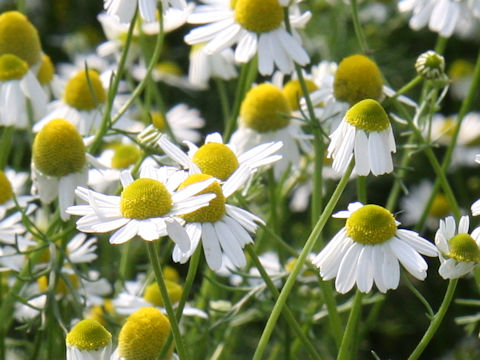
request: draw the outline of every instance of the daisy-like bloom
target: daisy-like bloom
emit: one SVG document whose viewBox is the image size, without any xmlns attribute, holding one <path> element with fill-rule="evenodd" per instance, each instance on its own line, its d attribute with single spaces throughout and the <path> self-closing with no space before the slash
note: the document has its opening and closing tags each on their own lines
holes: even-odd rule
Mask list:
<svg viewBox="0 0 480 360">
<path fill-rule="evenodd" d="M 137 135 L 140 142 L 150 147 L 155 147 L 157 142 L 162 136 L 167 135 L 167 124 L 176 139 L 182 139 L 190 142 L 197 143 L 200 139 L 200 135 L 199 131 L 205 124 L 204 120 L 197 109 L 191 108 L 187 104 L 180 103 L 172 108 L 163 116 L 161 112 L 157 111 L 150 111 L 151 123 Z"/>
<path fill-rule="evenodd" d="M 235 61 L 239 63 L 248 63 L 258 52 L 258 70 L 263 75 L 269 75 L 273 73 L 275 66 L 286 75 L 294 70 L 294 63 L 304 66 L 309 62 L 309 56 L 301 45 L 300 38 L 295 29 L 305 26 L 311 16 L 310 11 L 300 15 L 297 11 L 289 15 L 293 36 L 285 29 L 284 7 L 289 5 L 289 0 L 238 0 L 234 2 L 222 0 L 213 1 L 202 1 L 207 5 L 199 5 L 187 21 L 194 24 L 207 24 L 194 29 L 185 36 L 185 41 L 190 45 L 202 43 L 206 43 L 205 50 L 207 54 L 213 54 L 236 44 L 235 55 Z"/>
<path fill-rule="evenodd" d="M 328 147 L 328 157 L 333 158 L 332 166 L 335 171 L 341 173 L 345 172 L 354 154 L 355 156 L 355 166 L 354 170 L 357 175 L 366 176 L 371 172 L 376 176 L 392 172 L 393 168 L 391 153 L 396 151 L 396 147 L 392 129 L 387 114 L 381 105 L 376 101 L 372 99 L 367 99 L 359 102 L 353 106 L 348 110 L 339 126 L 330 136 L 331 141 Z"/>
<path fill-rule="evenodd" d="M 41 201 L 46 204 L 50 203 L 58 197 L 61 218 L 65 221 L 69 219 L 66 209 L 74 203 L 74 191 L 77 186 L 86 185 L 88 176 L 87 161 L 87 156 L 85 147 L 82 138 L 79 133 L 72 124 L 65 120 L 61 119 L 55 119 L 46 125 L 36 136 L 33 144 L 32 155 L 32 177 L 33 183 L 32 192 L 38 192 Z"/>
<path fill-rule="evenodd" d="M 260 167 L 269 165 L 281 159 L 281 156 L 275 154 L 282 146 L 282 142 L 272 142 L 259 145 L 243 153 L 239 153 L 233 144 L 224 144 L 220 133 L 212 133 L 206 136 L 205 143 L 200 148 L 191 142 L 183 141 L 189 148 L 188 155 L 166 138 L 164 137 L 160 138 L 158 143 L 162 149 L 167 155 L 186 169 L 190 169 L 190 173 L 202 173 L 216 178 L 223 181 L 227 181 L 237 170 L 241 171 L 242 168 L 247 168 L 254 172 Z"/>
<path fill-rule="evenodd" d="M 157 0 L 104 0 L 104 7 L 109 15 L 114 15 L 123 23 L 130 23 L 132 20 L 138 5 L 139 13 L 142 19 L 150 22 L 155 21 L 157 9 Z M 170 5 L 176 8 L 186 8 L 186 0 L 162 0 L 162 8 L 165 12 Z"/>
<path fill-rule="evenodd" d="M 409 26 L 414 30 L 419 30 L 428 24 L 429 29 L 444 37 L 449 37 L 465 22 L 471 22 L 473 17 L 480 19 L 480 0 L 400 0 L 398 4 L 400 12 L 408 12 L 412 11 L 413 14 L 409 22 Z"/>
<path fill-rule="evenodd" d="M 168 235 L 184 252 L 189 249 L 190 243 L 187 235 L 181 224 L 182 220 L 177 216 L 192 212 L 208 204 L 216 196 L 213 194 L 193 195 L 203 190 L 213 182 L 212 180 L 203 182 L 186 187 L 182 190 L 176 190 L 185 178 L 185 174 L 172 168 L 164 167 L 157 169 L 145 166 L 141 169 L 140 178 L 134 180 L 129 171 L 123 171 L 120 176 L 123 189 L 121 196 L 109 196 L 81 187 L 77 188 L 75 192 L 79 197 L 88 202 L 88 205 L 81 205 L 73 206 L 68 209 L 69 214 L 83 216 L 77 222 L 78 230 L 89 233 L 103 233 L 116 230 L 110 238 L 110 244 L 122 244 L 137 235 L 148 241 L 153 241 Z"/>
<path fill-rule="evenodd" d="M 291 118 L 291 109 L 288 100 L 280 89 L 273 85 L 268 83 L 263 83 L 251 89 L 246 95 L 241 105 L 239 121 L 239 127 L 233 134 L 230 143 L 234 145 L 239 153 L 243 153 L 257 145 L 264 143 L 281 141 L 283 146 L 278 153 L 282 156 L 282 160 L 276 162 L 274 166 L 274 173 L 276 178 L 279 179 L 288 167 L 297 168 L 300 162 L 300 150 L 306 153 L 310 153 L 312 149 L 310 142 L 311 136 L 304 133 L 301 127 L 303 122 Z"/>
<path fill-rule="evenodd" d="M 335 284 L 336 290 L 340 293 L 347 293 L 356 283 L 359 291 L 366 293 L 370 291 L 374 282 L 379 291 L 384 293 L 390 289 L 397 289 L 399 282 L 400 271 L 399 262 L 413 277 L 424 281 L 428 265 L 418 253 L 429 256 L 437 256 L 438 252 L 435 246 L 411 230 L 397 229 L 398 223 L 389 211 L 378 205 L 364 205 L 358 202 L 349 204 L 348 210 L 337 212 L 333 217 L 347 219 L 346 224 L 312 261 L 320 270 L 320 274 L 324 280 L 336 279 Z"/>
<path fill-rule="evenodd" d="M 112 336 L 98 321 L 91 319 L 84 319 L 76 324 L 66 336 L 66 360 L 109 360 L 112 352 Z"/>
<path fill-rule="evenodd" d="M 462 216 L 458 225 L 458 231 L 453 217 L 449 216 L 442 220 L 440 220 L 440 224 L 435 236 L 435 243 L 439 251 L 439 257 L 441 264 L 439 270 L 439 274 L 445 279 L 453 279 L 461 277 L 472 271 L 476 265 L 480 264 L 480 227 L 473 230 L 471 234 L 468 233 L 469 227 L 469 216 Z"/>
<path fill-rule="evenodd" d="M 7 126 L 13 126 L 20 129 L 25 129 L 31 126 L 29 122 L 28 106 L 28 102 L 31 104 L 33 112 L 33 122 L 39 119 L 45 114 L 47 107 L 47 95 L 43 90 L 34 74 L 30 71 L 27 63 L 17 56 L 12 54 L 4 54 L 0 56 L 0 125 Z"/>
<path fill-rule="evenodd" d="M 171 329 L 169 319 L 159 310 L 153 307 L 145 307 L 137 311 L 128 317 L 120 331 L 118 339 L 118 346 L 110 360 L 151 359 L 156 359 L 159 355 L 167 339 Z M 173 346 L 165 358 L 169 359 L 172 356 Z"/>
</svg>

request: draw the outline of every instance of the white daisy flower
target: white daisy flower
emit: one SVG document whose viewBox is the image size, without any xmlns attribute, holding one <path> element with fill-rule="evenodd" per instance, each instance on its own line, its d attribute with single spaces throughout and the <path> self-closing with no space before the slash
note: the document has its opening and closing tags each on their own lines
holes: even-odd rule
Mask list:
<svg viewBox="0 0 480 360">
<path fill-rule="evenodd" d="M 58 197 L 61 218 L 65 221 L 69 219 L 69 215 L 66 212 L 66 208 L 74 203 L 74 189 L 78 186 L 86 185 L 88 176 L 87 161 L 87 156 L 85 147 L 81 136 L 72 124 L 65 120 L 61 119 L 56 119 L 47 124 L 43 128 L 36 136 L 33 144 L 32 155 L 32 192 L 38 194 L 42 203 L 49 204 Z"/>
<path fill-rule="evenodd" d="M 0 56 L 0 125 L 7 126 L 13 126 L 20 129 L 30 128 L 32 125 L 29 118 L 27 102 L 31 103 L 33 114 L 32 121 L 37 121 L 45 114 L 47 107 L 47 96 L 34 74 L 30 71 L 27 63 L 20 58 L 12 54 L 4 54 Z"/>
<path fill-rule="evenodd" d="M 205 144 L 199 147 L 189 141 L 183 141 L 189 148 L 188 155 L 170 141 L 165 137 L 159 138 L 158 143 L 165 154 L 181 165 L 184 169 L 189 169 L 191 173 L 202 173 L 216 178 L 223 181 L 227 181 L 238 170 L 245 167 L 249 169 L 252 173 L 261 167 L 269 165 L 281 159 L 281 156 L 276 154 L 282 146 L 282 142 L 272 142 L 263 144 L 256 146 L 245 152 L 241 153 L 237 151 L 234 145 L 223 143 L 222 136 L 218 133 L 210 133 L 205 140 Z"/>
<path fill-rule="evenodd" d="M 337 212 L 333 217 L 347 219 L 346 224 L 312 261 L 320 270 L 320 274 L 324 280 L 336 279 L 335 284 L 336 290 L 340 293 L 347 293 L 356 283 L 359 291 L 368 293 L 375 282 L 377 289 L 384 293 L 390 289 L 397 289 L 399 282 L 400 272 L 399 261 L 411 275 L 420 280 L 425 280 L 428 265 L 418 253 L 429 256 L 438 256 L 436 247 L 413 231 L 404 229 L 397 229 L 398 223 L 389 211 L 379 205 L 365 205 L 357 202 L 349 204 L 348 210 Z"/>
<path fill-rule="evenodd" d="M 206 194 L 199 196 L 192 196 L 203 190 L 213 182 L 212 180 L 198 183 L 180 190 L 176 190 L 185 178 L 185 174 L 172 168 L 164 167 L 157 169 L 145 166 L 141 168 L 140 177 L 135 181 L 129 171 L 123 171 L 121 175 L 121 181 L 123 189 L 121 196 L 109 196 L 80 187 L 75 190 L 76 195 L 88 202 L 88 205 L 81 205 L 73 206 L 68 209 L 69 214 L 83 216 L 77 222 L 77 229 L 83 232 L 103 233 L 116 230 L 110 238 L 110 244 L 122 244 L 137 235 L 148 241 L 153 241 L 168 235 L 179 247 L 185 251 L 189 250 L 190 244 L 189 239 L 182 226 L 182 220 L 177 216 L 194 211 L 208 204 L 216 196 L 212 194 Z"/>
<path fill-rule="evenodd" d="M 66 336 L 66 360 L 109 360 L 112 352 L 112 336 L 98 321 L 91 319 L 86 319 L 77 323 Z"/>
<path fill-rule="evenodd" d="M 104 7 L 109 15 L 114 15 L 123 23 L 131 23 L 138 5 L 139 13 L 142 19 L 149 22 L 155 21 L 157 9 L 157 0 L 104 0 Z M 170 5 L 176 8 L 186 8 L 186 0 L 162 0 L 162 9 L 166 12 Z"/>
<path fill-rule="evenodd" d="M 453 279 L 461 277 L 471 272 L 480 262 L 480 226 L 468 234 L 469 226 L 469 216 L 462 216 L 458 225 L 458 230 L 457 230 L 454 218 L 450 216 L 441 221 L 435 236 L 435 243 L 439 251 L 439 257 L 441 264 L 439 270 L 439 274 L 445 279 Z"/>
<path fill-rule="evenodd" d="M 287 168 L 297 169 L 300 163 L 301 150 L 306 153 L 310 153 L 313 151 L 310 140 L 313 137 L 304 133 L 301 127 L 303 123 L 296 119 L 291 118 L 291 109 L 287 99 L 280 89 L 273 85 L 268 83 L 263 83 L 251 89 L 246 95 L 241 105 L 239 120 L 239 127 L 233 134 L 230 143 L 236 147 L 237 151 L 243 153 L 257 145 L 265 143 L 282 141 L 283 145 L 278 154 L 282 156 L 282 160 L 275 162 L 274 169 L 275 178 L 278 179 L 282 176 Z"/>
<path fill-rule="evenodd" d="M 355 166 L 354 170 L 357 175 L 366 176 L 371 172 L 376 176 L 392 172 L 393 168 L 391 153 L 396 151 L 396 147 L 392 129 L 387 114 L 381 105 L 376 101 L 372 99 L 367 99 L 359 102 L 353 106 L 348 110 L 339 126 L 330 136 L 331 141 L 328 147 L 328 157 L 333 158 L 332 166 L 335 171 L 341 173 L 345 172 L 354 154 L 355 156 Z"/>
<path fill-rule="evenodd" d="M 258 52 L 258 70 L 263 75 L 269 75 L 273 73 L 275 65 L 285 74 L 290 73 L 294 70 L 294 63 L 304 66 L 309 62 L 309 56 L 302 46 L 296 29 L 305 26 L 312 14 L 308 11 L 301 15 L 296 11 L 289 15 L 292 28 L 293 35 L 286 31 L 284 17 L 284 7 L 289 5 L 289 1 L 283 0 L 239 0 L 234 2 L 234 9 L 230 0 L 202 1 L 207 5 L 199 5 L 187 21 L 194 24 L 207 24 L 194 29 L 185 36 L 185 41 L 191 45 L 206 42 L 205 51 L 209 54 L 213 54 L 236 44 L 235 55 L 235 61 L 241 63 L 248 63 Z"/>
</svg>

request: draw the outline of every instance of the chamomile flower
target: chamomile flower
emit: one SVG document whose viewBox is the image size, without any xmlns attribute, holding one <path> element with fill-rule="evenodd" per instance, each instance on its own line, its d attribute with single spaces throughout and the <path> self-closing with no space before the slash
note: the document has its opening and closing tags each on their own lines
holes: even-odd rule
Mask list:
<svg viewBox="0 0 480 360">
<path fill-rule="evenodd" d="M 116 16 L 121 23 L 131 23 L 138 5 L 139 13 L 142 19 L 151 22 L 156 20 L 157 0 L 104 0 L 104 7 L 107 11 L 108 14 Z M 170 5 L 176 8 L 186 8 L 186 0 L 162 0 L 162 6 L 163 10 L 167 10 Z"/>
<path fill-rule="evenodd" d="M 239 153 L 233 144 L 224 144 L 220 133 L 210 133 L 205 140 L 205 144 L 199 147 L 188 141 L 183 141 L 189 148 L 188 155 L 171 142 L 165 137 L 160 138 L 158 143 L 165 153 L 184 168 L 189 169 L 191 173 L 202 173 L 216 178 L 223 181 L 227 181 L 234 174 L 236 170 L 245 167 L 254 172 L 260 167 L 269 165 L 281 159 L 276 153 L 282 146 L 281 142 L 272 142 L 259 145 L 243 153 Z"/>
<path fill-rule="evenodd" d="M 426 276 L 427 264 L 419 254 L 430 256 L 438 256 L 436 247 L 413 231 L 404 229 L 397 229 L 398 223 L 389 211 L 378 205 L 365 205 L 358 202 L 349 204 L 348 209 L 332 215 L 337 218 L 347 218 L 346 224 L 312 261 L 320 270 L 320 274 L 324 280 L 336 279 L 335 284 L 336 290 L 340 293 L 347 293 L 356 283 L 359 291 L 368 293 L 375 282 L 377 289 L 384 293 L 390 289 L 397 289 L 399 282 L 400 270 L 399 261 L 411 275 L 420 280 L 424 280 Z"/>
<path fill-rule="evenodd" d="M 202 43 L 206 43 L 205 50 L 207 54 L 213 54 L 236 44 L 235 55 L 235 61 L 239 63 L 248 63 L 258 52 L 258 70 L 263 75 L 269 75 L 273 73 L 275 66 L 286 75 L 294 70 L 294 63 L 305 66 L 309 61 L 309 56 L 302 46 L 296 29 L 304 26 L 312 16 L 309 11 L 301 15 L 297 12 L 289 14 L 293 35 L 288 32 L 285 27 L 284 7 L 289 5 L 289 1 L 283 0 L 266 0 L 262 1 L 250 0 L 240 0 L 233 2 L 222 0 L 215 1 L 202 1 L 207 5 L 199 5 L 187 21 L 194 24 L 207 24 L 191 30 L 185 37 L 185 41 L 190 45 Z"/>
<path fill-rule="evenodd" d="M 440 224 L 435 236 L 435 242 L 439 251 L 439 257 L 441 264 L 439 270 L 439 274 L 445 279 L 453 279 L 461 277 L 472 271 L 474 267 L 480 263 L 480 227 L 473 230 L 471 234 L 468 233 L 469 227 L 469 216 L 462 216 L 457 228 L 453 217 L 449 216 L 442 220 L 440 220 Z"/>
<path fill-rule="evenodd" d="M 121 196 L 109 196 L 81 187 L 77 188 L 75 192 L 79 197 L 88 202 L 88 205 L 79 205 L 68 208 L 68 214 L 83 216 L 77 222 L 77 229 L 83 232 L 103 233 L 116 230 L 110 238 L 110 244 L 122 244 L 137 235 L 148 241 L 153 241 L 168 235 L 182 250 L 187 251 L 190 245 L 189 239 L 182 226 L 182 221 L 178 216 L 198 209 L 206 205 L 216 196 L 212 194 L 205 194 L 201 196 L 192 196 L 212 184 L 211 180 L 199 183 L 181 190 L 176 190 L 185 178 L 185 173 L 166 167 L 158 169 L 146 166 L 141 169 L 140 178 L 134 180 L 129 171 L 123 171 L 121 175 L 121 181 L 123 188 Z"/>
<path fill-rule="evenodd" d="M 66 336 L 66 360 L 109 360 L 112 352 L 112 336 L 98 321 L 91 319 L 86 319 L 77 323 Z"/>
<path fill-rule="evenodd" d="M 30 71 L 27 63 L 17 56 L 12 54 L 4 54 L 0 56 L 0 125 L 7 126 L 13 126 L 20 129 L 25 129 L 32 125 L 29 120 L 28 107 L 28 103 L 32 105 L 33 116 L 32 121 L 37 121 L 45 114 L 47 107 L 47 95 L 43 90 L 34 74 Z"/>
<path fill-rule="evenodd" d="M 274 169 L 275 178 L 280 178 L 288 167 L 297 168 L 300 162 L 301 150 L 306 153 L 310 153 L 312 149 L 310 142 L 311 136 L 304 133 L 301 127 L 302 122 L 296 119 L 291 118 L 291 109 L 288 100 L 280 89 L 273 85 L 268 83 L 263 83 L 251 89 L 246 95 L 241 105 L 239 120 L 239 127 L 232 135 L 231 142 L 241 154 L 260 144 L 281 141 L 283 145 L 278 154 L 282 156 L 282 160 L 275 162 Z"/>
<path fill-rule="evenodd" d="M 46 204 L 50 203 L 58 197 L 59 207 L 61 217 L 64 221 L 68 220 L 70 216 L 66 213 L 66 208 L 74 204 L 74 189 L 78 186 L 86 185 L 88 176 L 87 161 L 87 156 L 85 147 L 81 136 L 72 124 L 65 120 L 61 119 L 55 119 L 43 127 L 43 128 L 36 136 L 33 144 L 32 155 L 32 177 L 33 183 L 32 192 L 38 192 L 41 201 Z"/>
<path fill-rule="evenodd" d="M 344 173 L 348 166 L 353 156 L 355 155 L 355 166 L 354 170 L 357 175 L 366 176 L 371 172 L 376 176 L 392 172 L 393 168 L 391 153 L 396 151 L 396 147 L 392 129 L 387 114 L 381 105 L 376 101 L 372 99 L 367 99 L 357 103 L 348 110 L 339 126 L 330 136 L 331 141 L 328 147 L 328 157 L 333 158 L 332 166 L 335 171 L 340 173 Z"/>
</svg>

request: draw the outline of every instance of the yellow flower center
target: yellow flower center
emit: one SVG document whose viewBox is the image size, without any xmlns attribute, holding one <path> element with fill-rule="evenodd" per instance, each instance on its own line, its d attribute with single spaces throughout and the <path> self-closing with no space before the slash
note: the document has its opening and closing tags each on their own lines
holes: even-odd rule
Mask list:
<svg viewBox="0 0 480 360">
<path fill-rule="evenodd" d="M 435 197 L 429 211 L 429 215 L 439 219 L 445 217 L 451 213 L 451 209 L 448 201 L 445 195 L 440 193 L 438 193 Z"/>
<path fill-rule="evenodd" d="M 114 147 L 114 154 L 111 161 L 111 167 L 115 169 L 126 169 L 131 165 L 135 164 L 140 157 L 141 153 L 140 149 L 134 145 L 128 144 L 120 144 Z"/>
<path fill-rule="evenodd" d="M 164 132 L 166 129 L 166 124 L 164 116 L 158 111 L 153 111 L 151 112 L 150 112 L 152 123 L 159 131 Z"/>
<path fill-rule="evenodd" d="M 162 268 L 163 274 L 165 279 L 174 282 L 179 282 L 180 278 L 180 276 L 177 270 L 174 268 L 170 266 L 167 265 Z"/>
<path fill-rule="evenodd" d="M 0 170 L 0 205 L 5 203 L 13 198 L 13 191 L 12 186 L 10 182 L 4 172 Z"/>
<path fill-rule="evenodd" d="M 20 58 L 12 54 L 4 54 L 0 56 L 0 81 L 4 81 L 17 80 L 22 79 L 28 71 L 28 64 Z"/>
<path fill-rule="evenodd" d="M 466 60 L 462 59 L 460 59 L 453 61 L 453 62 L 449 68 L 448 73 L 449 77 L 454 80 L 462 78 L 473 74 L 474 70 L 474 65 L 470 62 Z"/>
<path fill-rule="evenodd" d="M 348 110 L 345 116 L 345 121 L 359 129 L 369 132 L 373 131 L 378 132 L 386 130 L 390 125 L 388 116 L 384 109 L 376 100 L 366 99 L 357 103 Z"/>
<path fill-rule="evenodd" d="M 456 260 L 464 262 L 480 262 L 480 250 L 477 244 L 473 238 L 468 234 L 462 233 L 456 235 L 448 241 L 449 245 L 450 252 L 448 256 Z"/>
<path fill-rule="evenodd" d="M 221 180 L 225 180 L 238 168 L 239 164 L 237 157 L 229 147 L 223 144 L 217 143 L 209 143 L 200 147 L 193 157 L 193 162 L 198 165 L 202 173 L 215 177 Z"/>
<path fill-rule="evenodd" d="M 382 80 L 380 71 L 376 63 L 365 56 L 361 55 L 355 55 L 345 58 L 341 61 L 335 74 L 334 85 L 334 94 L 337 99 L 341 101 L 345 101 L 352 105 L 364 99 L 379 99 L 382 94 Z"/>
<path fill-rule="evenodd" d="M 258 33 L 262 33 L 271 31 L 280 27 L 284 19 L 284 11 L 283 7 L 279 5 L 278 0 L 235 0 L 233 4 L 235 12 L 235 18 L 236 22 L 246 29 Z"/>
<path fill-rule="evenodd" d="M 158 284 L 155 282 L 146 287 L 143 295 L 144 299 L 152 304 L 160 307 L 164 307 L 164 301 L 159 288 Z M 174 303 L 178 302 L 180 300 L 183 290 L 181 286 L 173 281 L 165 280 L 169 297 L 171 302 Z"/>
<path fill-rule="evenodd" d="M 299 101 L 304 95 L 303 91 L 300 84 L 299 80 L 291 80 L 283 87 L 283 93 L 287 99 L 291 109 L 294 110 L 299 110 Z M 313 81 L 309 80 L 305 80 L 308 92 L 310 93 L 318 89 L 317 85 Z"/>
<path fill-rule="evenodd" d="M 85 319 L 76 324 L 71 331 L 67 335 L 66 340 L 67 346 L 75 347 L 81 350 L 94 351 L 106 347 L 111 341 L 112 336 L 98 321 L 91 319 Z"/>
<path fill-rule="evenodd" d="M 179 76 L 181 76 L 183 72 L 182 71 L 180 67 L 175 63 L 170 61 L 165 61 L 158 63 L 155 67 L 156 70 L 160 72 L 165 74 L 169 74 Z"/>
<path fill-rule="evenodd" d="M 103 306 L 99 305 L 93 305 L 90 310 L 88 317 L 89 318 L 93 320 L 97 321 L 104 326 L 107 326 L 107 318 L 110 317 L 114 316 L 115 312 L 115 309 L 112 300 L 108 299 L 105 299 L 104 302 Z"/>
<path fill-rule="evenodd" d="M 252 88 L 246 95 L 241 105 L 240 114 L 241 120 L 245 126 L 253 129 L 259 132 L 267 132 L 281 129 L 287 126 L 290 121 L 289 117 L 291 110 L 287 99 L 280 89 L 271 84 L 265 83 Z"/>
<path fill-rule="evenodd" d="M 60 277 L 57 282 L 55 289 L 55 293 L 64 296 L 70 294 L 70 288 L 78 289 L 80 285 L 80 281 L 78 277 L 74 274 L 65 275 L 68 279 L 66 281 L 64 277 Z M 40 291 L 44 292 L 47 291 L 49 284 L 49 280 L 48 276 L 42 276 L 36 280 L 39 287 Z"/>
<path fill-rule="evenodd" d="M 106 103 L 106 94 L 99 76 L 98 72 L 94 70 L 88 70 L 88 72 L 82 70 L 69 79 L 64 91 L 64 101 L 69 105 L 81 111 L 86 111 L 95 109 L 100 104 Z"/>
<path fill-rule="evenodd" d="M 24 15 L 16 11 L 9 11 L 0 15 L 0 54 L 14 54 L 26 62 L 30 66 L 37 64 L 41 61 L 41 45 L 39 36 L 37 30 Z"/>
<path fill-rule="evenodd" d="M 82 138 L 74 126 L 66 120 L 60 119 L 56 119 L 49 122 L 36 136 L 33 145 L 32 154 L 33 160 L 37 168 L 43 173 L 50 176 L 62 177 L 72 173 L 79 172 L 84 168 L 86 161 L 85 147 L 83 143 Z"/>
<path fill-rule="evenodd" d="M 170 323 L 167 317 L 158 309 L 151 307 L 147 307 L 139 310 L 128 317 L 119 334 L 118 343 L 118 351 L 120 356 L 126 360 L 149 360 L 156 359 L 165 343 L 170 332 Z M 168 359 L 170 356 L 166 356 Z"/>
<path fill-rule="evenodd" d="M 52 79 L 55 72 L 55 68 L 49 56 L 47 55 L 43 55 L 42 60 L 42 62 L 37 74 L 37 77 L 39 81 L 42 85 L 45 85 L 51 82 Z"/>
<path fill-rule="evenodd" d="M 397 228 L 393 215 L 386 209 L 377 205 L 366 205 L 351 214 L 346 223 L 346 232 L 349 237 L 355 241 L 367 245 L 374 245 L 382 243 L 390 239 L 395 235 Z"/>
<path fill-rule="evenodd" d="M 164 184 L 156 180 L 147 178 L 142 178 L 136 180 L 127 186 L 121 193 L 121 201 L 120 206 L 123 216 L 127 218 L 142 219 L 160 217 L 168 213 L 173 206 L 171 196 Z"/>
<path fill-rule="evenodd" d="M 212 223 L 217 221 L 223 217 L 225 213 L 225 207 L 226 199 L 223 194 L 220 184 L 215 182 L 198 194 L 211 193 L 217 194 L 215 198 L 209 202 L 209 205 L 193 212 L 182 216 L 187 222 L 210 222 Z M 213 176 L 203 174 L 193 174 L 186 179 L 179 187 L 179 189 L 183 188 L 191 184 L 209 179 Z"/>
</svg>

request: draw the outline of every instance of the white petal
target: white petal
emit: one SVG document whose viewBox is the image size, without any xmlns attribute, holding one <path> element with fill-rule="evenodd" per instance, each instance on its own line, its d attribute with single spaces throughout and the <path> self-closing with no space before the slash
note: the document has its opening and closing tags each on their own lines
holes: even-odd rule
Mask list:
<svg viewBox="0 0 480 360">
<path fill-rule="evenodd" d="M 111 236 L 109 240 L 111 244 L 121 244 L 126 242 L 132 238 L 136 235 L 137 235 L 139 228 L 139 222 L 135 220 L 131 219 L 126 225 L 122 227 L 118 230 Z"/>
<path fill-rule="evenodd" d="M 190 240 L 184 227 L 183 227 L 174 219 L 170 218 L 165 221 L 167 228 L 168 234 L 171 238 L 179 247 L 182 252 L 187 252 L 190 248 Z"/>
<path fill-rule="evenodd" d="M 222 253 L 220 247 L 219 241 L 217 238 L 215 230 L 212 224 L 208 223 L 203 223 L 202 228 L 202 243 L 206 260 L 208 265 L 211 269 L 215 271 L 219 270 L 222 264 Z"/>
</svg>

